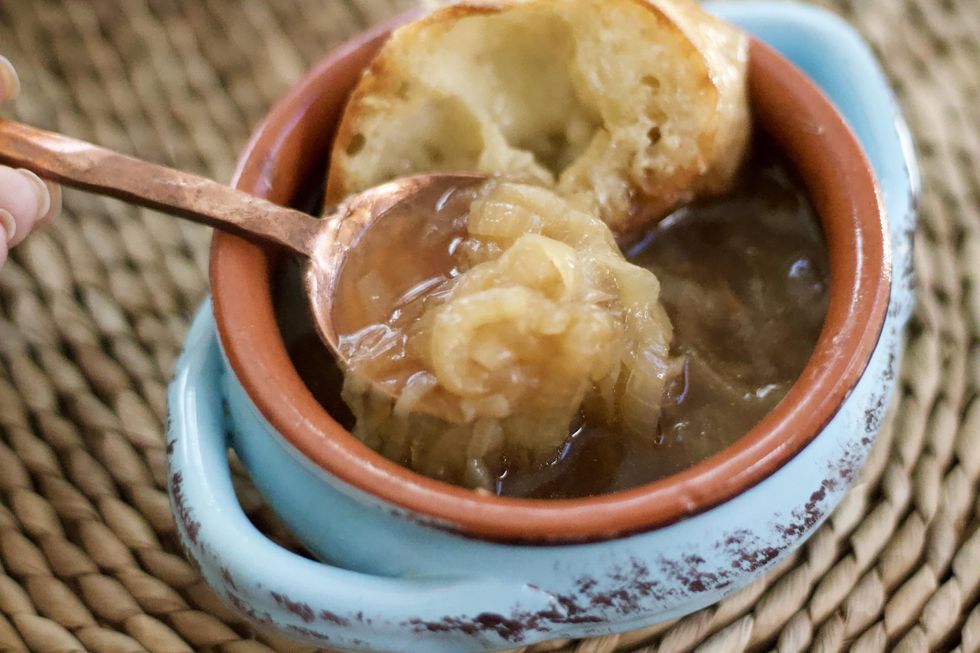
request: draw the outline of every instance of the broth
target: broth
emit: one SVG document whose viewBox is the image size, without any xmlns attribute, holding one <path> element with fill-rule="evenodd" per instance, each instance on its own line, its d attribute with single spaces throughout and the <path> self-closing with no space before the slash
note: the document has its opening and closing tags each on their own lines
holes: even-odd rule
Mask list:
<svg viewBox="0 0 980 653">
<path fill-rule="evenodd" d="M 571 498 L 612 492 L 651 482 L 690 466 L 719 451 L 748 431 L 782 399 L 805 365 L 819 335 L 826 310 L 829 268 L 819 223 L 799 178 L 771 144 L 760 139 L 732 194 L 681 209 L 660 223 L 627 253 L 630 261 L 654 271 L 661 283 L 661 299 L 674 325 L 673 353 L 685 358 L 684 372 L 668 385 L 657 437 L 629 437 L 586 423 L 580 425 L 552 463 L 525 470 L 502 470 L 496 485 L 497 494 L 533 498 Z M 340 397 L 342 376 L 308 318 L 298 264 L 288 259 L 278 276 L 277 311 L 280 327 L 294 365 L 316 398 L 347 428 L 352 427 L 352 415 Z"/>
</svg>

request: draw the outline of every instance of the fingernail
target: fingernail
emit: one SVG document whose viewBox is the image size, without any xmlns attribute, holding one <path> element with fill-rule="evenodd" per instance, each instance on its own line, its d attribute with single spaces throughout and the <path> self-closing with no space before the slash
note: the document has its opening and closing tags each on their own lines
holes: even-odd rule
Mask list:
<svg viewBox="0 0 980 653">
<path fill-rule="evenodd" d="M 7 210 L 0 208 L 0 225 L 5 233 L 5 244 L 13 241 L 17 231 L 16 222 L 12 214 Z"/>
<path fill-rule="evenodd" d="M 0 55 L 0 103 L 14 98 L 20 93 L 20 85 L 19 78 L 13 66 L 8 59 Z"/>
<path fill-rule="evenodd" d="M 38 226 L 45 224 L 51 220 L 52 218 L 60 213 L 62 206 L 62 190 L 60 185 L 49 181 L 45 181 L 46 186 L 49 198 L 49 207 L 46 213 L 39 217 Z"/>
<path fill-rule="evenodd" d="M 37 175 L 31 171 L 24 168 L 18 168 L 17 171 L 28 179 L 34 185 L 37 199 L 37 210 L 33 224 L 36 224 L 49 215 L 52 207 L 52 198 L 47 184 Z"/>
</svg>

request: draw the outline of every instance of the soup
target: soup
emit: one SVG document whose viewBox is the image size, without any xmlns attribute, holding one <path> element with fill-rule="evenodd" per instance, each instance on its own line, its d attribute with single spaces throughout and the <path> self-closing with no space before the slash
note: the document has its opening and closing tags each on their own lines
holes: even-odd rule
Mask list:
<svg viewBox="0 0 980 653">
<path fill-rule="evenodd" d="M 747 431 L 781 400 L 805 365 L 820 332 L 826 308 L 829 273 L 820 226 L 799 179 L 771 145 L 760 139 L 735 188 L 729 195 L 687 207 L 666 218 L 626 253 L 631 262 L 653 271 L 660 280 L 662 302 L 674 326 L 672 354 L 683 363 L 681 372 L 668 383 L 657 432 L 639 437 L 580 420 L 558 454 L 542 465 L 494 469 L 494 491 L 500 495 L 539 498 L 569 498 L 607 493 L 647 483 L 683 469 L 723 449 Z M 277 313 L 287 348 L 300 375 L 327 410 L 349 429 L 352 425 L 351 414 L 340 397 L 342 375 L 320 341 L 306 313 L 297 263 L 287 261 L 280 272 Z"/>
</svg>

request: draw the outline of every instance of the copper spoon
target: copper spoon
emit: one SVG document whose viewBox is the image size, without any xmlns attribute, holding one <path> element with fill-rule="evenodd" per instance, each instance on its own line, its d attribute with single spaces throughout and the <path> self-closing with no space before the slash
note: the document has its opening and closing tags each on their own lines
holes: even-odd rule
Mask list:
<svg viewBox="0 0 980 653">
<path fill-rule="evenodd" d="M 462 173 L 420 175 L 393 181 L 350 197 L 323 219 L 275 204 L 205 178 L 141 160 L 70 137 L 40 130 L 18 122 L 0 120 L 0 163 L 30 170 L 43 178 L 92 193 L 108 196 L 217 228 L 280 245 L 307 258 L 304 274 L 308 304 L 321 338 L 345 370 L 345 357 L 340 348 L 337 324 L 343 324 L 349 333 L 370 316 L 349 314 L 344 311 L 357 311 L 356 302 L 334 302 L 343 266 L 365 234 L 372 233 L 371 241 L 395 248 L 402 246 L 410 235 L 431 227 L 436 220 L 443 225 L 460 224 L 453 218 L 469 210 L 464 195 L 456 192 L 480 184 L 486 176 Z M 437 225 L 438 238 L 425 239 L 412 238 L 413 246 L 422 246 L 411 258 L 413 270 L 398 271 L 401 280 L 409 289 L 414 280 L 453 267 L 447 242 L 458 235 Z M 377 262 L 371 260 L 370 265 L 385 265 L 386 258 L 381 251 Z M 383 232 L 374 233 L 373 227 L 384 222 Z M 364 269 L 365 260 L 353 267 Z"/>
</svg>

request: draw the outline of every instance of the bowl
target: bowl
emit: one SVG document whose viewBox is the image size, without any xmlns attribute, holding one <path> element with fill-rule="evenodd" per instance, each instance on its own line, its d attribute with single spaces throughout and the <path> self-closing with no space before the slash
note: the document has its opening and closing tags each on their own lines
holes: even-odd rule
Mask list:
<svg viewBox="0 0 980 653">
<path fill-rule="evenodd" d="M 181 541 L 212 587 L 241 615 L 313 644 L 344 650 L 425 651 L 480 651 L 520 646 L 555 637 L 586 637 L 640 627 L 690 613 L 749 583 L 809 537 L 843 495 L 868 453 L 894 383 L 903 327 L 911 308 L 910 241 L 917 179 L 905 129 L 879 69 L 863 42 L 844 24 L 822 10 L 781 4 L 749 3 L 715 9 L 758 36 L 751 44 L 750 92 L 756 123 L 783 149 L 803 177 L 822 221 L 830 255 L 831 289 L 827 319 L 813 356 L 785 399 L 751 431 L 728 448 L 680 473 L 632 490 L 586 499 L 547 501 L 483 496 L 417 475 L 383 458 L 356 440 L 317 403 L 291 364 L 273 312 L 272 280 L 278 253 L 225 233 L 215 234 L 211 267 L 213 302 L 195 320 L 170 393 L 170 491 Z M 323 174 L 326 153 L 348 92 L 393 27 L 411 17 L 405 16 L 355 39 L 331 54 L 274 107 L 246 148 L 235 178 L 238 187 L 283 204 L 295 203 Z M 225 453 L 231 444 L 270 505 L 322 563 L 287 552 L 252 528 L 235 500 Z M 804 73 L 761 39 L 778 45 L 829 91 L 847 119 Z"/>
</svg>

